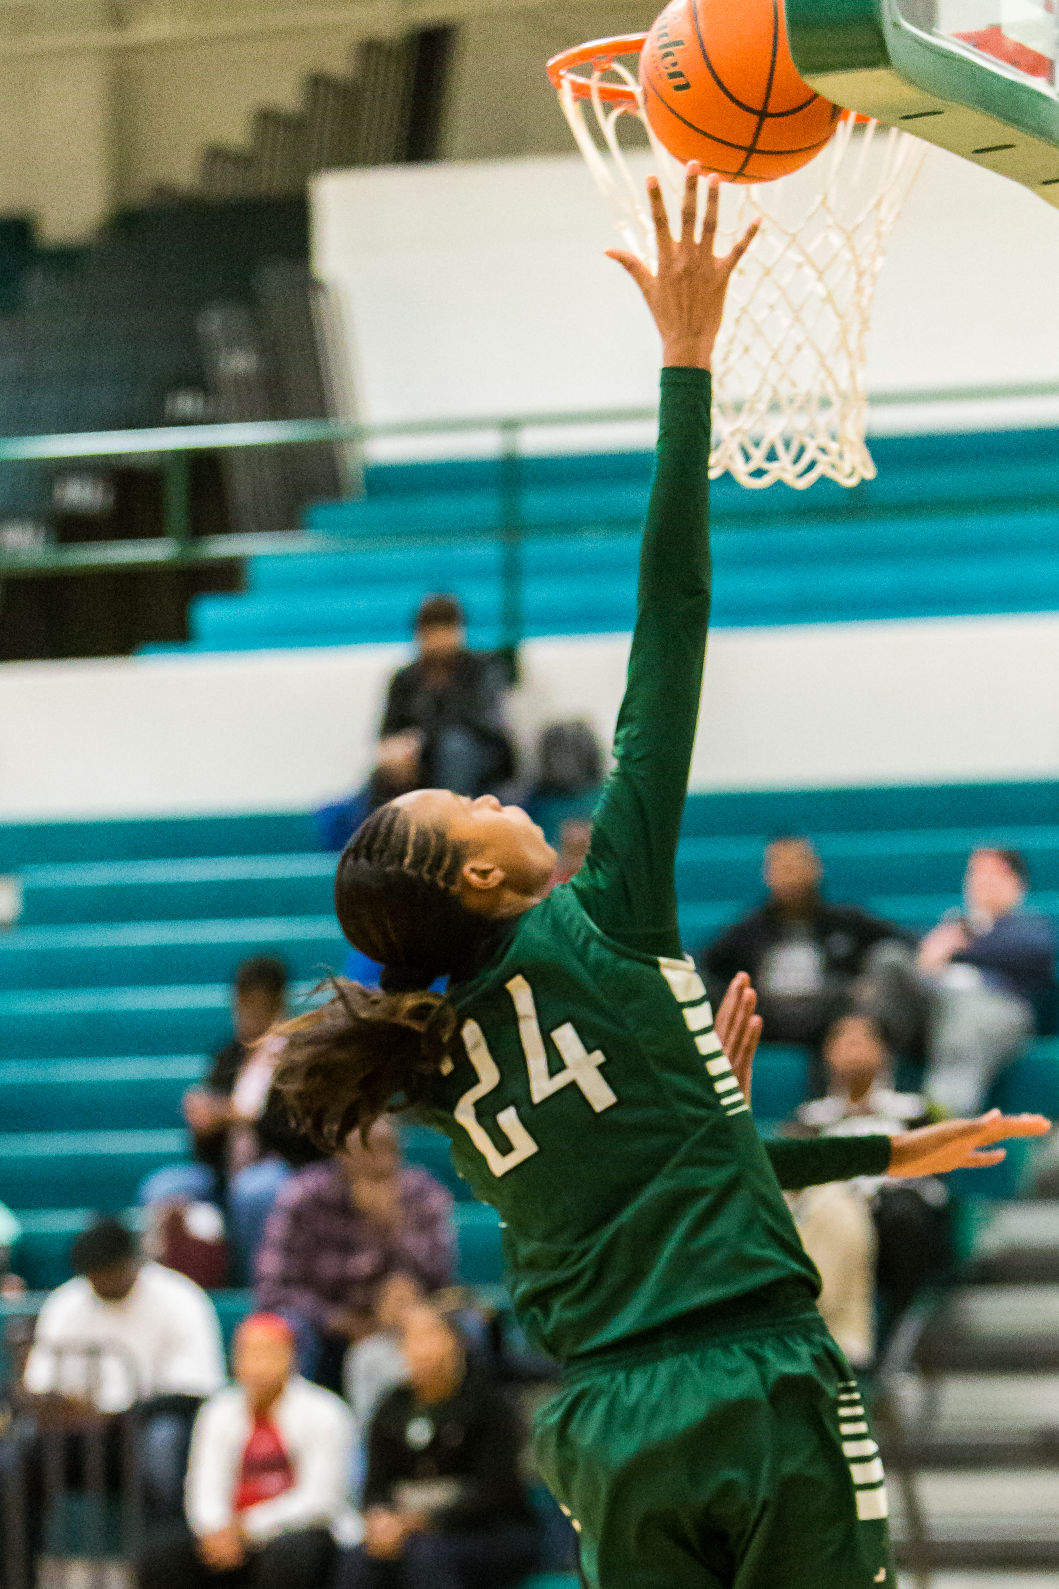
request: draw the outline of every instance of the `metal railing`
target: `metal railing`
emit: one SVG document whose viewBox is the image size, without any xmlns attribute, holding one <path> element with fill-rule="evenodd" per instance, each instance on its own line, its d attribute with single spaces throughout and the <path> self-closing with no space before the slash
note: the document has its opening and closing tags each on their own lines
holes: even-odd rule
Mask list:
<svg viewBox="0 0 1059 1589">
<path fill-rule="evenodd" d="M 324 420 L 243 422 L 0 439 L 0 467 L 6 464 L 143 457 L 156 458 L 162 473 L 163 536 L 18 548 L 0 546 L 0 578 L 81 574 L 111 570 L 201 565 L 252 557 L 346 552 L 366 540 L 352 532 L 329 533 L 296 528 L 279 533 L 195 535 L 191 521 L 190 468 L 193 454 L 254 448 L 320 445 L 363 447 L 368 443 L 423 438 L 494 437 L 499 470 L 497 527 L 473 532 L 476 539 L 489 534 L 501 541 L 501 626 L 505 644 L 516 644 L 522 634 L 521 511 L 523 441 L 527 432 L 652 422 L 654 409 L 602 410 L 368 425 Z M 435 544 L 460 538 L 459 532 L 411 529 L 371 532 L 371 544 Z"/>
<path fill-rule="evenodd" d="M 327 420 L 239 422 L 0 439 L 0 468 L 7 464 L 142 457 L 156 459 L 162 475 L 163 534 L 159 537 L 27 546 L 0 545 L 0 578 L 85 574 L 97 571 L 211 564 L 249 557 L 347 551 L 364 541 L 364 536 L 293 528 L 284 532 L 194 534 L 191 515 L 190 472 L 193 454 L 255 448 L 343 445 L 361 449 L 371 443 L 476 436 L 494 438 L 499 466 L 498 525 L 474 531 L 476 538 L 492 535 L 502 541 L 503 627 L 507 640 L 517 639 L 521 631 L 521 500 L 525 436 L 530 433 L 649 423 L 656 417 L 654 408 L 622 408 L 367 425 Z M 970 386 L 872 394 L 872 411 L 972 403 L 981 406 L 1059 399 L 1059 381 L 987 387 Z M 460 538 L 460 532 L 409 529 L 398 532 L 372 531 L 370 543 L 434 544 Z"/>
<path fill-rule="evenodd" d="M 52 1561 L 51 1584 L 66 1585 L 74 1581 L 66 1570 L 72 1558 L 81 1562 L 94 1589 L 109 1589 L 111 1556 L 130 1561 L 143 1545 L 145 1514 L 136 1391 L 138 1372 L 134 1360 L 119 1347 L 60 1347 L 38 1343 L 32 1350 L 52 1358 L 52 1385 L 56 1395 L 72 1387 L 80 1398 L 98 1407 L 108 1363 L 119 1368 L 129 1388 L 131 1409 L 117 1416 L 72 1420 L 56 1411 L 49 1420 L 30 1410 L 16 1415 L 3 1437 L 5 1449 L 0 1467 L 0 1531 L 5 1589 L 32 1589 L 40 1580 L 38 1566 L 45 1555 Z M 63 1508 L 74 1496 L 84 1502 L 71 1537 L 67 1518 L 68 1538 L 56 1540 L 50 1533 Z"/>
</svg>

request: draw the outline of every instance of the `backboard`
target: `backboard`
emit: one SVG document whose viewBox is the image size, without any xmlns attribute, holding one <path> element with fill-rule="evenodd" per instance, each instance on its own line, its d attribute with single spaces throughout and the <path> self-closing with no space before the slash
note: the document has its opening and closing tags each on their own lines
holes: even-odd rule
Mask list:
<svg viewBox="0 0 1059 1589">
<path fill-rule="evenodd" d="M 1059 208 L 1059 0 L 787 0 L 786 13 L 792 54 L 802 76 L 819 92 L 848 108 L 901 128 L 1023 184 Z"/>
</svg>

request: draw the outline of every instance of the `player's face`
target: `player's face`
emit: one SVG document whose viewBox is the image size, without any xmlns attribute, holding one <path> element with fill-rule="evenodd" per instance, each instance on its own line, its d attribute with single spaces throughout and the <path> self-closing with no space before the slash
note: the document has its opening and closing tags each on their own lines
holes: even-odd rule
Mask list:
<svg viewBox="0 0 1059 1589">
<path fill-rule="evenodd" d="M 821 865 L 814 849 L 807 841 L 781 839 L 771 843 L 765 852 L 764 879 L 772 899 L 782 904 L 797 904 L 812 896 L 818 888 L 821 876 Z"/>
<path fill-rule="evenodd" d="M 101 1301 L 115 1303 L 123 1302 L 130 1294 L 136 1281 L 139 1270 L 139 1262 L 134 1258 L 118 1260 L 93 1271 L 87 1277 L 92 1288 Z"/>
<path fill-rule="evenodd" d="M 359 1129 L 349 1133 L 344 1144 L 343 1157 L 353 1179 L 376 1182 L 393 1180 L 401 1168 L 400 1144 L 394 1127 L 388 1119 L 380 1118 L 371 1127 L 366 1145 L 362 1139 Z"/>
<path fill-rule="evenodd" d="M 825 1059 L 832 1078 L 841 1088 L 871 1085 L 885 1073 L 888 1057 L 880 1036 L 871 1022 L 852 1014 L 838 1021 L 831 1030 L 825 1045 Z"/>
<path fill-rule="evenodd" d="M 269 1031 L 270 1027 L 284 1015 L 283 1000 L 277 1000 L 272 993 L 264 989 L 250 988 L 236 994 L 233 1021 L 237 1039 L 246 1046 L 252 1046 Z"/>
<path fill-rule="evenodd" d="M 394 801 L 416 820 L 442 829 L 447 835 L 466 849 L 465 875 L 468 867 L 481 873 L 490 866 L 502 874 L 507 890 L 528 897 L 539 896 L 545 889 L 556 865 L 556 852 L 546 840 L 542 829 L 517 805 L 502 805 L 498 798 L 490 794 L 474 799 L 445 790 L 417 790 Z"/>
<path fill-rule="evenodd" d="M 994 851 L 983 849 L 974 852 L 970 858 L 965 875 L 964 892 L 968 907 L 992 918 L 1001 916 L 1015 909 L 1021 902 L 1025 892 L 1022 882 L 1003 856 Z"/>
<path fill-rule="evenodd" d="M 236 1336 L 233 1353 L 235 1377 L 255 1405 L 268 1405 L 280 1395 L 294 1368 L 294 1342 L 270 1329 L 260 1328 L 249 1322 Z"/>
<path fill-rule="evenodd" d="M 420 660 L 429 663 L 448 662 L 464 648 L 466 636 L 462 625 L 446 624 L 431 624 L 419 628 L 416 633 L 416 642 Z"/>
<path fill-rule="evenodd" d="M 444 1398 L 458 1388 L 464 1374 L 464 1351 L 461 1343 L 451 1327 L 427 1304 L 420 1303 L 409 1308 L 403 1320 L 401 1344 L 412 1385 L 422 1399 L 429 1401 Z"/>
</svg>

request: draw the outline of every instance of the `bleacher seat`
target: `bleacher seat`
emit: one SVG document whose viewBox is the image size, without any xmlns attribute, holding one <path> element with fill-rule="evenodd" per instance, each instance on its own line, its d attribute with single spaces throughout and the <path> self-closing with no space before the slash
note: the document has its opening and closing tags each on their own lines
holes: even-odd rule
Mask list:
<svg viewBox="0 0 1059 1589">
<path fill-rule="evenodd" d="M 18 1209 L 88 1208 L 105 1212 L 118 1212 L 134 1202 L 136 1189 L 143 1177 L 184 1154 L 187 1134 L 181 1129 L 144 1129 L 120 1130 L 42 1130 L 35 1132 L 5 1132 L 0 1135 L 0 1180 L 4 1201 Z"/>
<path fill-rule="evenodd" d="M 334 858 L 315 852 L 312 822 L 306 813 L 0 825 L 0 867 L 21 875 L 26 915 L 0 942 L 0 1194 L 23 1221 L 16 1261 L 33 1287 L 51 1287 L 66 1275 L 70 1242 L 94 1210 L 128 1207 L 142 1175 L 186 1151 L 179 1099 L 230 1031 L 230 979 L 239 960 L 249 953 L 281 952 L 303 992 L 343 960 L 345 946 L 330 913 Z M 957 901 L 965 853 L 977 842 L 1014 842 L 1029 855 L 1040 890 L 1034 901 L 1059 923 L 1059 785 L 1042 781 L 1004 784 L 691 795 L 678 867 L 684 942 L 696 950 L 759 896 L 761 849 L 770 832 L 808 831 L 821 846 L 832 891 L 911 926 L 927 926 Z M 469 1188 L 454 1172 L 447 1141 L 424 1127 L 405 1128 L 405 1153 L 448 1185 L 456 1196 L 460 1277 L 489 1288 L 500 1274 L 500 1234 L 495 1214 L 472 1201 Z M 799 1050 L 765 1045 L 758 1058 L 753 1105 L 766 1130 L 787 1118 L 804 1096 L 807 1059 Z M 1043 1039 L 1000 1080 L 994 1098 L 1005 1107 L 1059 1113 L 1059 1040 Z M 998 1170 L 963 1177 L 964 1190 L 977 1197 L 1014 1195 L 1030 1159 L 1018 1147 Z M 245 1296 L 224 1303 L 236 1318 Z"/>
<path fill-rule="evenodd" d="M 23 905 L 21 921 L 25 926 L 114 922 L 189 921 L 228 918 L 320 916 L 332 910 L 335 857 L 315 854 L 244 856 L 32 866 L 20 870 Z"/>
<path fill-rule="evenodd" d="M 626 631 L 632 622 L 639 535 L 652 463 L 649 453 L 528 456 L 512 463 L 493 458 L 369 467 L 362 499 L 316 504 L 304 517 L 307 531 L 347 543 L 348 550 L 251 558 L 243 594 L 199 596 L 191 605 L 189 650 L 200 651 L 383 642 L 406 638 L 411 615 L 423 591 L 443 586 L 456 592 L 467 608 L 472 644 L 491 646 L 502 640 L 502 531 L 514 500 L 521 537 L 522 609 L 526 636 Z M 849 492 L 822 481 L 812 493 L 746 493 L 724 476 L 713 486 L 714 626 L 733 627 L 1048 610 L 1059 608 L 1059 557 L 1054 544 L 1055 511 L 1059 504 L 1056 431 L 879 438 L 873 443 L 880 465 L 878 477 Z"/>
<path fill-rule="evenodd" d="M 804 1049 L 791 1045 L 762 1044 L 755 1059 L 753 1079 L 752 1100 L 755 1117 L 766 1131 L 778 1124 L 787 1121 L 806 1099 L 809 1075 L 808 1057 Z"/>
<path fill-rule="evenodd" d="M 499 1216 L 491 1206 L 475 1202 L 457 1204 L 455 1224 L 457 1243 L 457 1275 L 461 1283 L 471 1286 L 496 1286 L 503 1280 L 503 1262 Z"/>
</svg>

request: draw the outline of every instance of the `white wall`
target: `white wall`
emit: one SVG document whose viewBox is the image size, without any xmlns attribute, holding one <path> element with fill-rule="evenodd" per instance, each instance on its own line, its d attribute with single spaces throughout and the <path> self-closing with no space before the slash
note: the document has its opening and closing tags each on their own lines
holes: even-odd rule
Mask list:
<svg viewBox="0 0 1059 1589">
<path fill-rule="evenodd" d="M 35 217 L 42 238 L 55 242 L 82 241 L 118 206 L 148 201 L 159 187 L 194 188 L 202 150 L 209 144 L 248 145 L 255 111 L 265 108 L 298 109 L 305 80 L 311 72 L 348 73 L 356 41 L 372 28 L 383 36 L 393 20 L 385 14 L 351 16 L 345 24 L 290 30 L 280 35 L 161 44 L 149 49 L 107 52 L 77 44 L 81 35 L 110 25 L 113 9 L 105 0 L 84 0 L 66 20 L 75 37 L 68 49 L 19 56 L 1 52 L 4 90 L 0 100 L 0 213 L 25 212 Z M 159 20 L 157 0 L 133 0 L 124 8 L 129 26 Z M 17 49 L 17 36 L 6 6 L 0 3 L 0 43 Z M 56 19 L 28 24 L 31 33 L 48 31 Z M 226 0 L 216 0 L 215 11 L 223 26 Z M 199 5 L 200 19 L 208 24 L 210 7 Z"/>
<path fill-rule="evenodd" d="M 358 31 L 352 19 L 347 25 L 289 34 L 280 37 L 186 44 L 178 49 L 131 53 L 120 61 L 116 98 L 121 126 L 120 199 L 126 203 L 144 202 L 160 184 L 188 188 L 196 186 L 201 152 L 209 144 L 249 147 L 254 113 L 260 109 L 299 110 L 306 78 L 315 71 L 342 76 L 349 72 Z"/>
<path fill-rule="evenodd" d="M 626 276 L 602 254 L 614 241 L 609 216 L 578 155 L 329 174 L 314 185 L 316 267 L 339 291 L 352 332 L 354 361 L 364 418 L 375 421 L 649 405 L 655 401 L 657 338 Z M 937 387 L 1059 381 L 1059 317 L 1054 310 L 1054 283 L 1059 277 L 1059 213 L 1018 187 L 940 151 L 931 150 L 898 228 L 881 278 L 869 357 L 869 387 L 876 391 L 914 392 Z M 990 409 L 968 416 L 974 428 L 988 428 L 1003 415 Z M 1059 403 L 1038 416 L 1059 420 Z M 917 427 L 931 418 L 917 412 L 909 421 Z"/>
<path fill-rule="evenodd" d="M 0 670 L 0 819 L 301 808 L 347 792 L 365 772 L 384 681 L 403 653 L 393 646 L 248 655 L 8 665 Z M 697 789 L 837 785 L 1059 777 L 1059 615 L 721 632 L 713 637 L 692 784 Z M 621 694 L 628 637 L 536 640 L 525 648 L 525 681 L 517 707 L 519 730 L 526 741 L 545 720 L 586 712 L 608 740 Z"/>
</svg>

